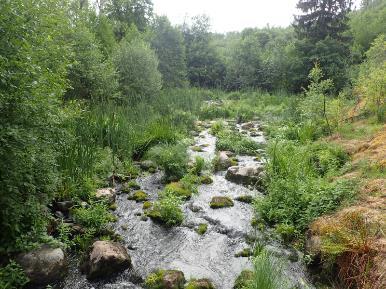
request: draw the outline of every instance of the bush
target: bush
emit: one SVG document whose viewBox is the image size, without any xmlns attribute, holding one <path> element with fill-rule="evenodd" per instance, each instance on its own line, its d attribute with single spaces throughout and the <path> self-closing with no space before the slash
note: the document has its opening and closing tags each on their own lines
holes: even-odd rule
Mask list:
<svg viewBox="0 0 386 289">
<path fill-rule="evenodd" d="M 331 181 L 325 177 L 339 174 L 339 169 L 346 163 L 347 155 L 340 149 L 334 146 L 321 143 L 310 144 L 303 146 L 299 146 L 289 141 L 277 143 L 270 147 L 268 151 L 270 157 L 267 167 L 267 189 L 268 195 L 257 203 L 257 208 L 263 218 L 268 222 L 282 224 L 286 226 L 293 226 L 295 230 L 294 234 L 302 232 L 307 229 L 308 224 L 321 215 L 333 211 L 345 202 L 352 200 L 355 196 L 355 183 L 349 180 L 339 180 Z"/>
<path fill-rule="evenodd" d="M 169 227 L 176 226 L 180 225 L 183 221 L 184 217 L 183 213 L 180 207 L 182 202 L 180 197 L 173 195 L 175 194 L 165 191 L 161 195 L 161 199 L 154 203 L 153 208 L 146 214 L 155 221 L 162 223 Z"/>
<path fill-rule="evenodd" d="M 238 154 L 244 154 L 253 155 L 257 153 L 257 152 L 262 146 L 253 140 L 248 138 L 237 132 L 229 131 L 225 131 L 218 134 L 218 139 L 216 145 L 216 149 L 223 151 L 229 150 L 234 152 Z"/>
<path fill-rule="evenodd" d="M 160 91 L 162 84 L 162 77 L 158 69 L 158 59 L 147 43 L 140 39 L 135 39 L 131 41 L 123 39 L 114 57 L 114 61 L 118 71 L 120 88 L 122 95 L 125 99 L 134 103 L 138 101 L 143 97 L 148 99 L 154 96 Z"/>
<path fill-rule="evenodd" d="M 87 208 L 82 207 L 73 209 L 72 214 L 75 221 L 86 228 L 95 230 L 97 232 L 101 231 L 108 223 L 114 220 L 113 215 L 108 211 L 108 206 L 102 203 L 93 203 Z"/>
<path fill-rule="evenodd" d="M 148 151 L 147 157 L 155 162 L 158 166 L 162 167 L 165 173 L 165 179 L 169 181 L 173 181 L 178 180 L 186 174 L 188 170 L 188 158 L 187 149 L 184 144 L 179 143 L 174 145 L 167 144 L 155 146 Z"/>
<path fill-rule="evenodd" d="M 24 287 L 29 281 L 29 280 L 26 276 L 23 270 L 16 262 L 12 261 L 4 267 L 0 268 L 0 288 L 5 289 L 19 289 Z"/>
</svg>

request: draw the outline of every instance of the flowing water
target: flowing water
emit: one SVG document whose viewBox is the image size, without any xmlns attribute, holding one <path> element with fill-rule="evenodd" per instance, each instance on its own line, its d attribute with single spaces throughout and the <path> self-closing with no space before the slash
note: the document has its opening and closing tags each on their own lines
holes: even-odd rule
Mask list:
<svg viewBox="0 0 386 289">
<path fill-rule="evenodd" d="M 117 210 L 118 222 L 114 224 L 115 229 L 122 237 L 132 259 L 133 270 L 125 272 L 111 280 L 91 283 L 82 275 L 74 264 L 64 286 L 65 289 L 118 288 L 116 289 L 142 288 L 139 284 L 149 274 L 157 269 L 174 269 L 183 271 L 186 278 L 209 278 L 218 289 L 232 289 L 235 280 L 242 270 L 252 268 L 251 258 L 235 257 L 235 254 L 248 247 L 246 240 L 247 236 L 262 238 L 262 234 L 251 226 L 251 220 L 253 216 L 253 209 L 251 205 L 236 201 L 233 207 L 214 210 L 208 206 L 213 196 L 228 196 L 233 199 L 243 195 L 251 195 L 255 197 L 264 197 L 259 191 L 229 182 L 225 178 L 225 172 L 218 172 L 213 177 L 213 183 L 209 185 L 200 185 L 198 194 L 194 195 L 183 207 L 185 220 L 182 226 L 169 229 L 163 227 L 141 217 L 143 213 L 142 204 L 127 200 L 127 196 L 123 194 L 117 196 Z M 284 260 L 284 273 L 289 282 L 298 288 L 313 288 L 307 283 L 303 264 L 299 261 L 291 262 L 288 257 L 298 253 L 283 247 L 277 242 L 270 240 L 266 248 L 279 258 Z M 211 162 L 215 154 L 216 138 L 206 130 L 195 138 L 196 145 L 203 148 L 204 152 L 197 152 L 189 151 L 191 157 L 200 156 Z M 158 172 L 139 177 L 137 180 L 143 190 L 148 193 L 152 201 L 157 200 L 157 193 L 164 187 L 161 183 L 162 173 Z M 251 156 L 238 156 L 240 166 L 258 162 Z M 208 224 L 208 231 L 203 235 L 199 235 L 194 229 L 201 223 Z M 263 134 L 259 130 L 249 137 L 260 143 L 265 142 Z M 241 127 L 237 126 L 238 131 L 242 131 Z"/>
</svg>

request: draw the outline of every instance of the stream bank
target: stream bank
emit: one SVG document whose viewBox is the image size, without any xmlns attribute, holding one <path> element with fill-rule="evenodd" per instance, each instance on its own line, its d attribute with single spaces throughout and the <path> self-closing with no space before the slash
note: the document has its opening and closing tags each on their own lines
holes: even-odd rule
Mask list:
<svg viewBox="0 0 386 289">
<path fill-rule="evenodd" d="M 222 170 L 212 175 L 213 183 L 199 186 L 198 193 L 183 205 L 185 220 L 181 226 L 172 228 L 164 228 L 143 215 L 143 204 L 128 200 L 126 194 L 118 194 L 116 201 L 117 207 L 115 213 L 119 220 L 113 225 L 116 232 L 122 236 L 123 242 L 131 257 L 134 269 L 125 272 L 113 279 L 105 281 L 93 282 L 88 281 L 85 276 L 80 273 L 74 261 L 70 269 L 70 273 L 64 283 L 64 289 L 140 288 L 143 281 L 148 275 L 158 269 L 181 270 L 187 279 L 196 278 L 206 278 L 212 281 L 216 288 L 227 289 L 233 288 L 236 279 L 243 270 L 252 268 L 252 260 L 247 257 L 235 257 L 238 253 L 251 246 L 246 240 L 264 239 L 266 249 L 283 263 L 285 277 L 294 288 L 313 288 L 307 281 L 305 269 L 298 252 L 284 247 L 278 242 L 273 240 L 266 240 L 265 235 L 250 224 L 254 216 L 253 205 L 235 200 L 240 196 L 264 197 L 261 191 L 226 180 L 226 171 Z M 195 146 L 203 147 L 201 151 L 189 149 L 189 153 L 192 158 L 199 156 L 210 162 L 216 155 L 216 137 L 210 134 L 207 128 L 194 138 Z M 163 189 L 162 179 L 163 173 L 158 171 L 152 174 L 146 174 L 137 178 L 138 183 L 143 191 L 147 193 L 151 202 L 157 200 L 159 191 Z M 236 129 L 257 142 L 264 144 L 265 140 L 259 124 L 254 122 L 252 127 L 245 125 L 236 125 Z M 252 166 L 262 167 L 265 160 L 256 160 L 255 156 L 245 156 L 236 156 L 239 162 L 238 167 L 245 168 Z M 212 198 L 218 196 L 227 197 L 233 200 L 233 206 L 219 209 L 211 209 L 210 204 Z M 200 224 L 207 224 L 207 231 L 202 235 L 198 234 L 196 230 Z"/>
</svg>

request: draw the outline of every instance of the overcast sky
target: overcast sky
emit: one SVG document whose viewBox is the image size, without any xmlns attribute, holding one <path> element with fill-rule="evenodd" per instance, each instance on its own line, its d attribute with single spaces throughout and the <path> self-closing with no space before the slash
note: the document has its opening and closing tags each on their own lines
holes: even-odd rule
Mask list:
<svg viewBox="0 0 386 289">
<path fill-rule="evenodd" d="M 201 14 L 205 14 L 209 16 L 211 20 L 211 27 L 213 32 L 220 32 L 239 31 L 249 27 L 264 27 L 268 24 L 271 26 L 280 26 L 285 27 L 291 24 L 293 17 L 297 12 L 295 7 L 298 0 L 153 0 L 155 13 L 159 15 L 167 15 L 173 24 L 182 24 L 185 18 Z M 354 0 L 355 3 L 360 3 L 360 0 Z"/>
</svg>

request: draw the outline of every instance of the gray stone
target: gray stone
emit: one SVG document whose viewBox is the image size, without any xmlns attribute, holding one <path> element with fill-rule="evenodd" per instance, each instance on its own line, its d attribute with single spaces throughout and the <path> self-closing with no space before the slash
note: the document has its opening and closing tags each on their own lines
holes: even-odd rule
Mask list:
<svg viewBox="0 0 386 289">
<path fill-rule="evenodd" d="M 131 259 L 125 248 L 120 244 L 115 242 L 107 241 L 97 241 L 92 245 L 88 260 L 86 262 L 83 266 L 82 271 L 86 272 L 87 278 L 93 280 L 93 279 L 108 278 L 116 274 L 132 267 Z"/>
<path fill-rule="evenodd" d="M 225 178 L 228 180 L 238 184 L 249 185 L 260 185 L 261 183 L 262 177 L 263 167 L 256 164 L 249 164 L 251 165 L 243 166 L 235 166 L 228 168 Z"/>
<path fill-rule="evenodd" d="M 16 260 L 20 265 L 23 269 L 30 280 L 31 285 L 38 285 L 42 286 L 62 280 L 67 272 L 67 264 L 66 260 L 65 255 L 62 249 L 58 248 L 52 248 L 47 245 L 43 245 L 43 246 L 27 253 L 22 253 L 17 256 Z"/>
<path fill-rule="evenodd" d="M 114 189 L 112 188 L 102 188 L 104 189 L 99 189 L 96 191 L 96 195 L 95 195 L 97 199 L 105 199 L 110 203 L 114 203 L 116 198 L 116 193 Z"/>
</svg>

